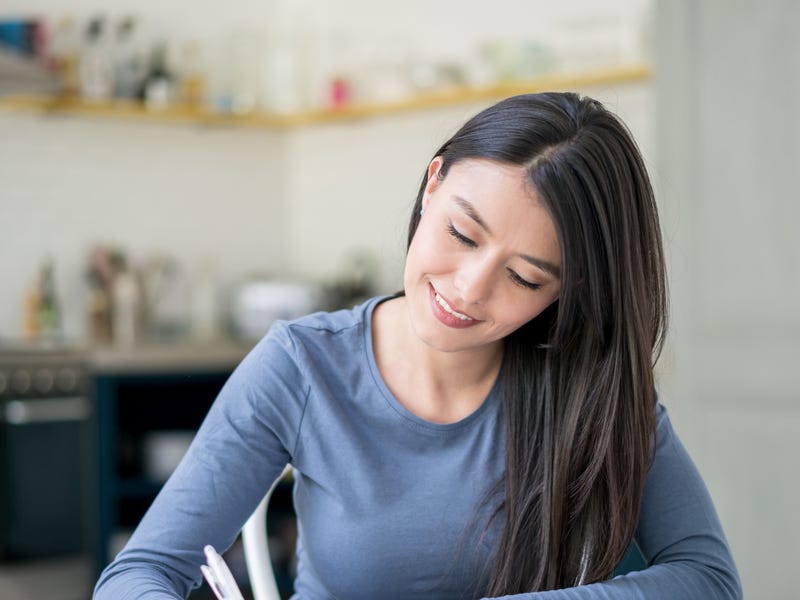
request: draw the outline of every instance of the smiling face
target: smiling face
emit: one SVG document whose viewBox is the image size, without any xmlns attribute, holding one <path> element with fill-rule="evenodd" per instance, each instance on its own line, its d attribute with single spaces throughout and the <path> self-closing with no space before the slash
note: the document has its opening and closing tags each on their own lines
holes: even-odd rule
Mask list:
<svg viewBox="0 0 800 600">
<path fill-rule="evenodd" d="M 527 181 L 525 170 L 521 167 L 480 159 L 463 160 L 452 165 L 444 178 L 438 176 L 443 161 L 437 157 L 429 167 L 428 180 L 422 200 L 423 213 L 408 252 L 404 275 L 404 285 L 412 327 L 419 338 L 429 346 L 445 352 L 496 348 L 503 338 L 538 315 L 558 297 L 560 289 L 560 249 L 555 228 L 549 213 Z"/>
</svg>

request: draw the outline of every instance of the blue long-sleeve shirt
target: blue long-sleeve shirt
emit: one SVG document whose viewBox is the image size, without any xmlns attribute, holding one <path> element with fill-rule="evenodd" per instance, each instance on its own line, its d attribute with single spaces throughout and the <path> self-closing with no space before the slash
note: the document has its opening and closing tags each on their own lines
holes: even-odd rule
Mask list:
<svg viewBox="0 0 800 600">
<path fill-rule="evenodd" d="M 486 529 L 490 505 L 483 502 L 487 484 L 498 480 L 504 470 L 504 430 L 498 382 L 476 412 L 453 424 L 433 424 L 410 413 L 393 397 L 378 371 L 372 347 L 371 316 L 379 297 L 351 310 L 317 314 L 289 323 L 277 323 L 234 372 L 216 400 L 182 463 L 165 485 L 123 551 L 103 573 L 95 589 L 95 600 L 184 598 L 200 583 L 206 543 L 222 550 L 230 546 L 248 517 L 287 462 L 295 467 L 294 504 L 298 518 L 297 575 L 294 598 L 298 600 L 395 598 L 470 599 L 485 585 L 486 568 L 499 535 L 499 518 Z M 508 596 L 517 600 L 741 598 L 741 588 L 735 565 L 706 487 L 672 428 L 664 406 L 658 405 L 656 455 L 647 477 L 635 540 L 649 564 L 647 569 L 599 583 L 569 589 Z"/>
</svg>

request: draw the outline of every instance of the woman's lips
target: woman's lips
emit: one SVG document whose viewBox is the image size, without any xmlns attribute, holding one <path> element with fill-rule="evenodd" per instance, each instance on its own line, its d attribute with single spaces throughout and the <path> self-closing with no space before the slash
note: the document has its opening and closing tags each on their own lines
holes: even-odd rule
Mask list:
<svg viewBox="0 0 800 600">
<path fill-rule="evenodd" d="M 429 285 L 429 292 L 432 309 L 434 316 L 441 322 L 447 326 L 453 328 L 466 328 L 475 325 L 480 321 L 468 315 L 455 310 L 446 299 L 439 294 L 432 285 Z"/>
</svg>

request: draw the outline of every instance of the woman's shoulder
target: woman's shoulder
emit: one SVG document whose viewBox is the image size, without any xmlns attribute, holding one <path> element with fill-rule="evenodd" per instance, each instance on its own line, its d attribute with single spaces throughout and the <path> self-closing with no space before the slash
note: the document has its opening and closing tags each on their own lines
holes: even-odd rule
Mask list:
<svg viewBox="0 0 800 600">
<path fill-rule="evenodd" d="M 360 326 L 367 320 L 375 305 L 381 301 L 383 297 L 372 297 L 350 307 L 327 311 L 318 311 L 283 323 L 289 330 L 294 331 L 314 330 L 331 332 L 331 333 Z"/>
<path fill-rule="evenodd" d="M 328 334 L 333 334 L 363 327 L 367 324 L 374 308 L 384 297 L 376 296 L 363 301 L 350 307 L 327 311 L 319 311 L 288 321 L 276 321 L 270 330 L 282 330 L 288 335 L 298 337 L 311 337 Z"/>
<path fill-rule="evenodd" d="M 268 332 L 258 345 L 264 347 L 280 345 L 291 354 L 302 353 L 303 349 L 314 350 L 315 354 L 321 351 L 336 352 L 344 352 L 348 346 L 362 345 L 365 332 L 369 330 L 371 316 L 375 306 L 385 298 L 377 295 L 353 306 L 330 311 L 319 311 L 291 320 L 279 320 L 272 323 Z"/>
</svg>

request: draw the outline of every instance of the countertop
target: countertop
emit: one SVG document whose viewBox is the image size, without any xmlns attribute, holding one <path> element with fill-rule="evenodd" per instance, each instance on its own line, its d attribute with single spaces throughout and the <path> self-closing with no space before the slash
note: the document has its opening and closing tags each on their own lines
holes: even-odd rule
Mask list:
<svg viewBox="0 0 800 600">
<path fill-rule="evenodd" d="M 77 343 L 30 343 L 18 342 L 0 345 L 0 365 L 10 368 L 31 370 L 64 366 L 78 367 L 92 374 L 129 373 L 202 372 L 232 370 L 256 343 L 229 339 L 221 339 L 207 342 L 176 341 L 167 343 L 145 343 L 129 346 L 96 346 Z"/>
<path fill-rule="evenodd" d="M 245 357 L 253 345 L 240 342 L 226 341 L 212 343 L 158 344 L 147 344 L 128 347 L 103 347 L 91 348 L 88 352 L 88 366 L 90 371 L 95 374 L 126 373 L 201 372 L 231 370 Z"/>
</svg>

